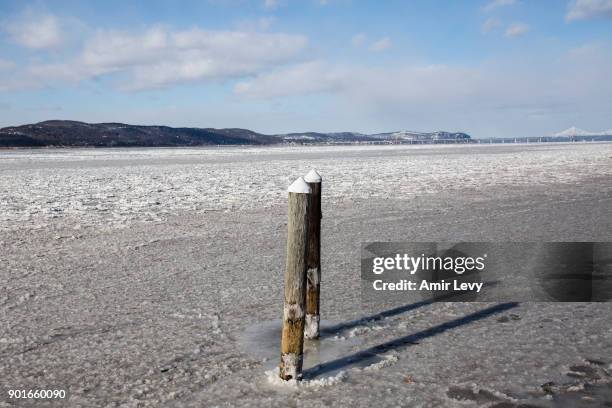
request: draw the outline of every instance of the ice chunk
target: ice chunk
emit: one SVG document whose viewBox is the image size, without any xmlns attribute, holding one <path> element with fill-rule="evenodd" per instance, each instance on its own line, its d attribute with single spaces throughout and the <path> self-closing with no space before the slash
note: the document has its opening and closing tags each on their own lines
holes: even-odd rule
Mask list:
<svg viewBox="0 0 612 408">
<path fill-rule="evenodd" d="M 286 381 L 279 377 L 279 370 L 278 367 L 267 371 L 265 373 L 267 381 L 272 385 L 297 389 L 302 388 L 318 388 L 332 386 L 345 381 L 348 377 L 347 371 L 341 371 L 332 376 L 325 377 L 308 380 L 298 381 L 294 379 Z"/>
</svg>

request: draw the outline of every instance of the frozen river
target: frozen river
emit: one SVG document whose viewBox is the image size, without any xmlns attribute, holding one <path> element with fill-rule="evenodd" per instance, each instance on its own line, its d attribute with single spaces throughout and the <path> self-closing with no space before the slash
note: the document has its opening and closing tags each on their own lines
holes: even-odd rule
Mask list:
<svg viewBox="0 0 612 408">
<path fill-rule="evenodd" d="M 200 407 L 205 406 L 406 406 L 565 407 L 600 406 L 612 400 L 609 389 L 612 378 L 612 307 L 610 303 L 555 304 L 423 303 L 396 310 L 365 310 L 360 300 L 360 242 L 369 241 L 612 241 L 612 144 L 558 144 L 471 146 L 366 146 L 242 148 L 0 150 L 0 406 Z M 280 318 L 286 231 L 286 186 L 314 166 L 323 175 L 322 269 L 322 316 L 337 328 L 322 341 L 328 351 L 313 358 L 319 370 L 306 366 L 309 379 L 303 387 L 278 386 L 267 373 L 277 346 L 268 329 Z M 6 389 L 66 389 L 67 401 L 8 401 Z"/>
<path fill-rule="evenodd" d="M 330 203 L 377 199 L 388 200 L 406 200 L 434 194 L 488 189 L 502 186 L 535 187 L 550 185 L 571 187 L 585 179 L 608 178 L 612 175 L 611 144 L 580 144 L 569 145 L 540 145 L 496 146 L 375 146 L 260 148 L 43 150 L 27 151 L 0 151 L 0 227 L 46 224 L 52 218 L 73 218 L 75 223 L 84 224 L 122 225 L 135 221 L 159 221 L 171 215 L 264 208 L 284 204 L 285 189 L 296 177 L 315 167 L 325 176 L 326 200 Z"/>
</svg>

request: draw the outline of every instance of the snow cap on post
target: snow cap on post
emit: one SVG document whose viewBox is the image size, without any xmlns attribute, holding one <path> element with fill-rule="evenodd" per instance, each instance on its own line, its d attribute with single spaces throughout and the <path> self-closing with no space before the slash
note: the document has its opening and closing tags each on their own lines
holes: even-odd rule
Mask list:
<svg viewBox="0 0 612 408">
<path fill-rule="evenodd" d="M 288 192 L 296 193 L 309 194 L 311 193 L 311 189 L 309 185 L 305 182 L 304 178 L 300 176 L 300 177 L 293 182 L 288 188 Z"/>
<path fill-rule="evenodd" d="M 309 173 L 304 177 L 306 182 L 311 183 L 319 183 L 323 180 L 322 179 L 320 175 L 315 169 L 311 169 Z"/>
</svg>

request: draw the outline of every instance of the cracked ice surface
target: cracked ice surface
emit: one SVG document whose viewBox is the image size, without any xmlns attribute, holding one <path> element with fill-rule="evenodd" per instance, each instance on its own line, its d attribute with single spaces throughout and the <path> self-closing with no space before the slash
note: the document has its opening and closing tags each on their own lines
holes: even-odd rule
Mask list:
<svg viewBox="0 0 612 408">
<path fill-rule="evenodd" d="M 593 144 L 532 146 L 527 149 L 518 147 L 458 146 L 391 146 L 285 147 L 275 148 L 95 149 L 0 151 L 0 228 L 28 225 L 41 226 L 56 218 L 73 218 L 82 224 L 127 225 L 134 221 L 159 222 L 175 214 L 266 208 L 284 203 L 288 184 L 314 167 L 323 174 L 326 199 L 332 202 L 361 199 L 400 199 L 412 196 L 464 189 L 514 185 L 574 184 L 584 177 L 609 177 L 612 172 L 610 164 L 610 145 Z"/>
<path fill-rule="evenodd" d="M 612 144 L 575 144 L 567 145 L 494 146 L 290 147 L 279 148 L 30 150 L 0 151 L 0 407 L 9 406 L 5 389 L 67 389 L 66 401 L 37 401 L 36 406 L 89 407 L 327 406 L 506 407 L 591 407 L 608 403 L 612 366 L 611 304 L 526 303 L 469 322 L 461 320 L 495 305 L 474 303 L 441 303 L 414 305 L 401 313 L 375 317 L 393 306 L 380 303 L 375 311 L 364 306 L 360 297 L 360 243 L 370 241 L 612 241 Z M 334 323 L 334 329 L 323 333 L 326 349 L 310 353 L 306 387 L 275 385 L 272 368 L 281 356 L 274 342 L 260 341 L 261 330 L 281 318 L 285 254 L 287 185 L 314 167 L 323 177 L 321 317 Z M 448 322 L 463 322 L 448 329 Z"/>
</svg>

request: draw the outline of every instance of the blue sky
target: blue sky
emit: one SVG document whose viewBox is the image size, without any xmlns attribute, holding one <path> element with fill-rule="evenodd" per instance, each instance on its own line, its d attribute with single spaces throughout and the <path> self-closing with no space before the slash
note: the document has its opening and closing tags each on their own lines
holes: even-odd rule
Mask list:
<svg viewBox="0 0 612 408">
<path fill-rule="evenodd" d="M 243 127 L 266 133 L 305 131 L 346 131 L 439 130 L 464 131 L 476 137 L 541 136 L 575 126 L 592 131 L 612 129 L 612 0 L 542 0 L 406 1 L 308 0 L 110 1 L 0 1 L 0 127 L 53 119 L 208 127 Z"/>
</svg>

